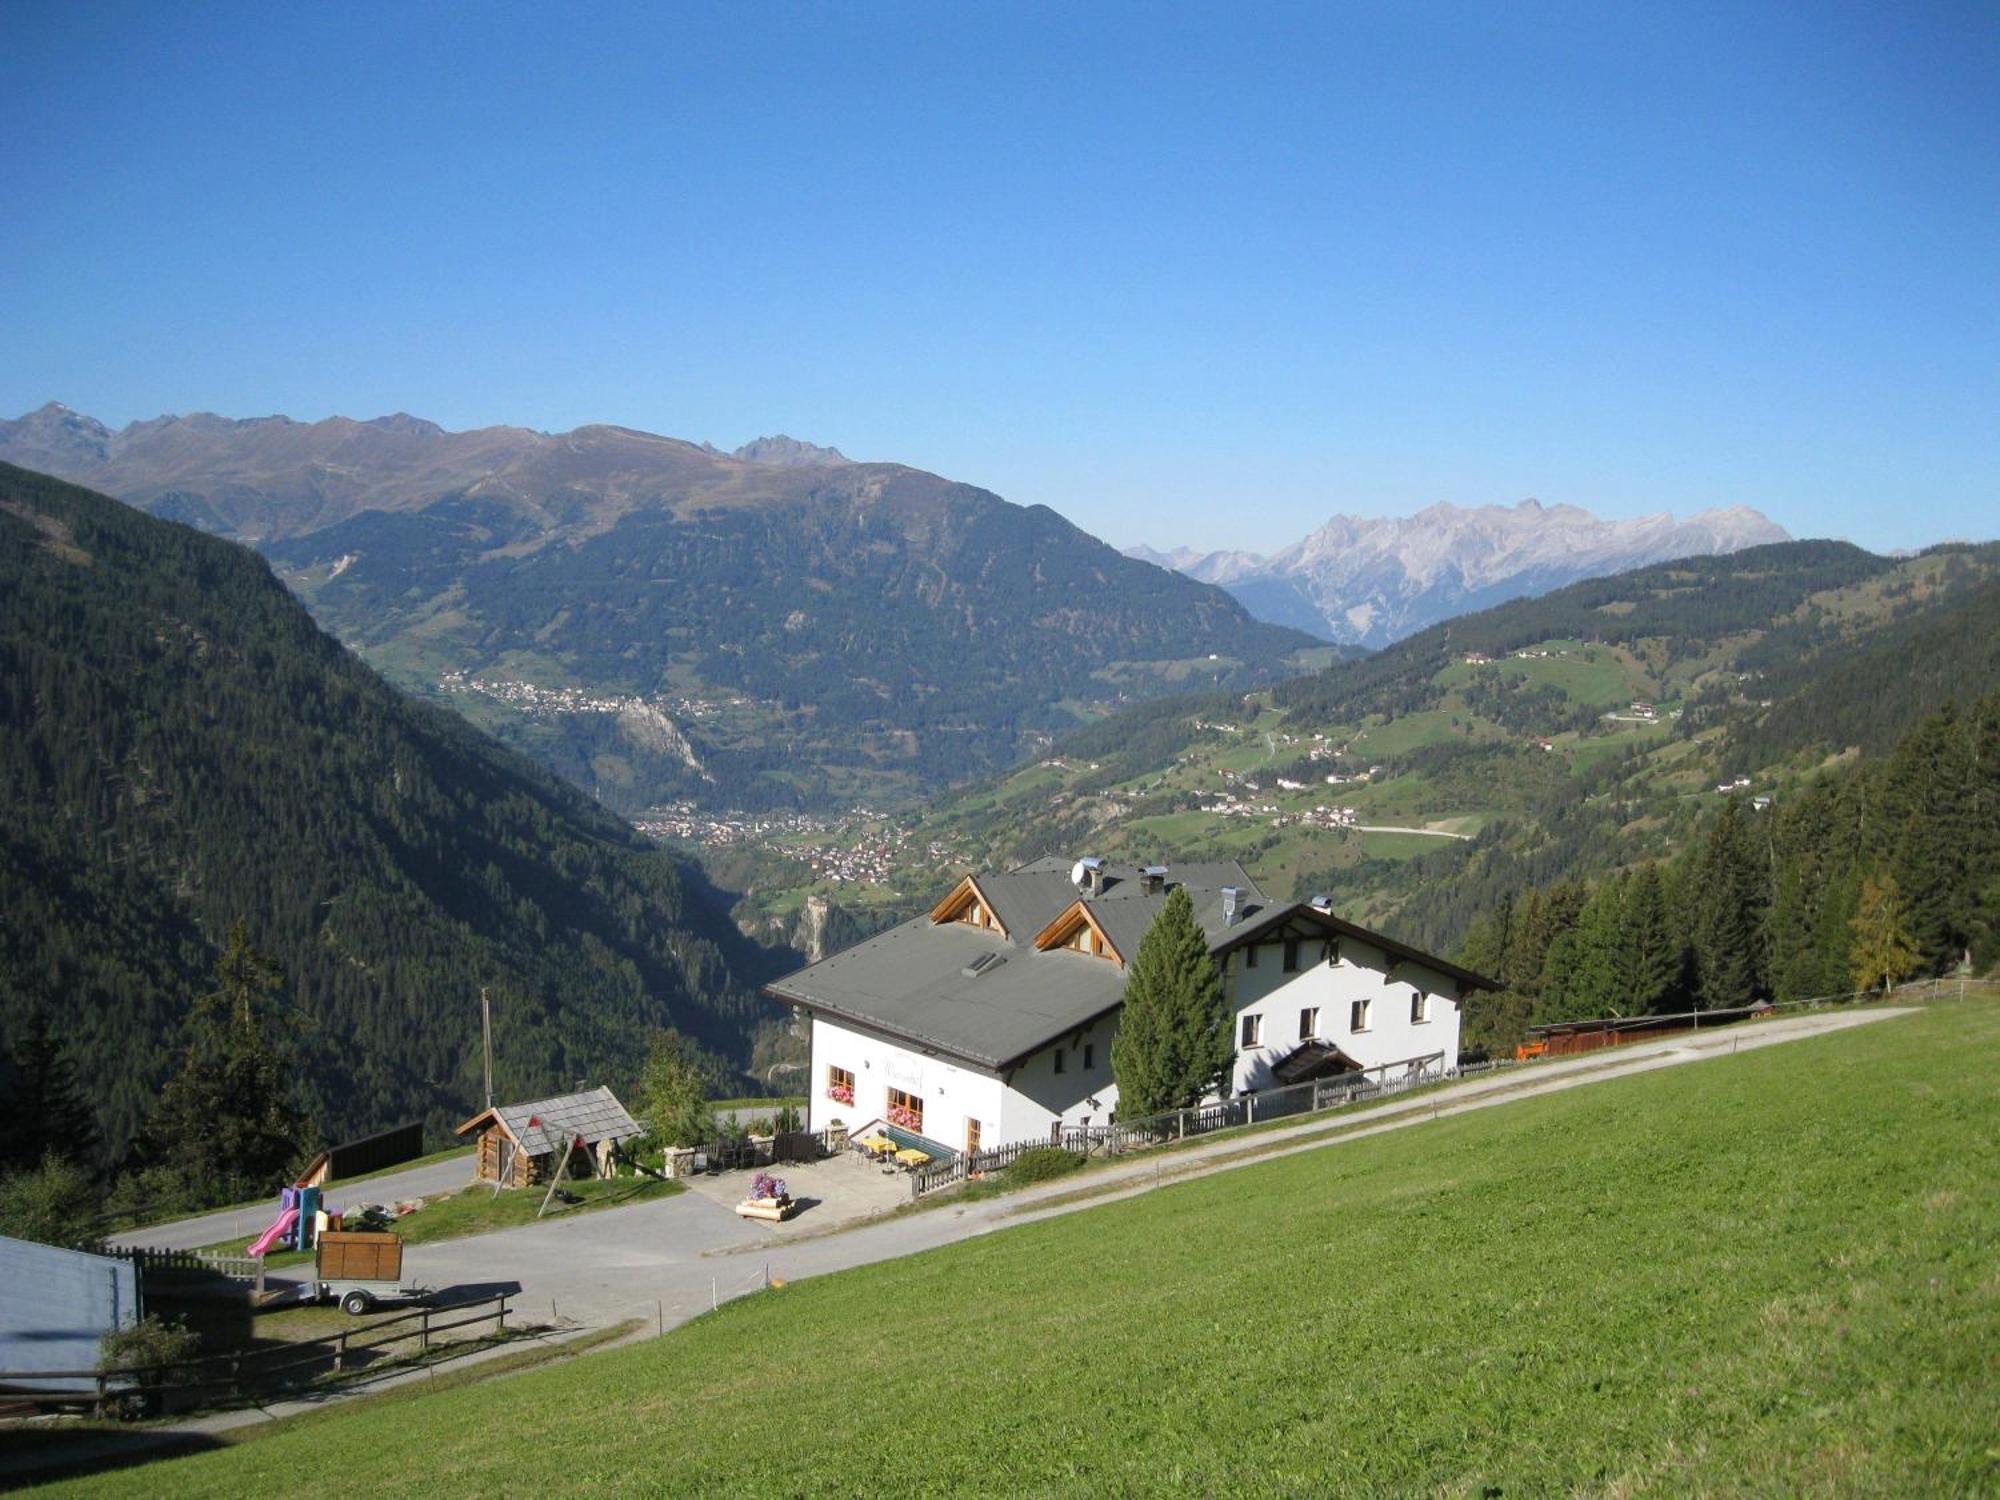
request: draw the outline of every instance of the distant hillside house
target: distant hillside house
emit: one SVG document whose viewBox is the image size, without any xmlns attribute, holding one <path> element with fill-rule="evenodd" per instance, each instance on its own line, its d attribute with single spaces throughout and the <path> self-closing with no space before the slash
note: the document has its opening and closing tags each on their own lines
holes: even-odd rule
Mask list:
<svg viewBox="0 0 2000 1500">
<path fill-rule="evenodd" d="M 1226 983 L 1236 1055 L 1226 1085 L 1237 1094 L 1395 1063 L 1452 1068 L 1458 1058 L 1459 1000 L 1468 990 L 1493 987 L 1481 976 L 1336 917 L 1323 903 L 1272 903 L 1234 862 L 1129 868 L 1087 858 L 1073 865 L 1047 858 L 1009 872 L 969 875 L 923 915 L 770 984 L 766 993 L 809 1014 L 812 1026 L 810 1128 L 820 1131 L 837 1119 L 853 1131 L 878 1120 L 959 1151 L 1044 1137 L 1061 1127 L 1108 1123 L 1118 1104 L 1111 1063 L 1128 964 L 1172 887 L 1186 887 Z"/>
</svg>

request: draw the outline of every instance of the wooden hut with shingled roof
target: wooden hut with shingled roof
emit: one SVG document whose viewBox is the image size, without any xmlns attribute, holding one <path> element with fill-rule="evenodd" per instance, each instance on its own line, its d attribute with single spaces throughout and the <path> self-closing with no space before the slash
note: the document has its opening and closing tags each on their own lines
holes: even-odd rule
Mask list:
<svg viewBox="0 0 2000 1500">
<path fill-rule="evenodd" d="M 570 1155 L 569 1177 L 600 1175 L 614 1146 L 645 1133 L 607 1087 L 520 1104 L 489 1107 L 457 1127 L 456 1136 L 476 1135 L 476 1179 L 509 1187 L 526 1187 L 546 1183 L 559 1167 L 564 1151 Z"/>
</svg>

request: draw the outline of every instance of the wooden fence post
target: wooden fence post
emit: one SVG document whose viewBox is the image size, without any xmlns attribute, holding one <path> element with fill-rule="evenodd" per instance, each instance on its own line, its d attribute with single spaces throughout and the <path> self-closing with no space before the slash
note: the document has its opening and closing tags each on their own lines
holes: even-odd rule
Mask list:
<svg viewBox="0 0 2000 1500">
<path fill-rule="evenodd" d="M 427 1351 L 430 1346 L 430 1309 L 427 1304 L 422 1310 L 420 1321 L 420 1349 Z"/>
</svg>

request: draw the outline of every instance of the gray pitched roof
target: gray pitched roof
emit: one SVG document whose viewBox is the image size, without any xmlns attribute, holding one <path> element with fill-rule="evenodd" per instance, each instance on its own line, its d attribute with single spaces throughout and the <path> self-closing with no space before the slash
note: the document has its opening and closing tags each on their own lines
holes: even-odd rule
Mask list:
<svg viewBox="0 0 2000 1500">
<path fill-rule="evenodd" d="M 1115 963 L 1070 950 L 1036 951 L 1032 940 L 1079 896 L 1065 860 L 1042 860 L 1009 872 L 985 872 L 975 877 L 1008 936 L 955 922 L 939 924 L 922 915 L 774 982 L 767 990 L 773 997 L 853 1020 L 986 1067 L 1002 1068 L 1121 1003 L 1125 974 Z M 1131 960 L 1165 895 L 1144 893 L 1135 867 L 1106 865 L 1104 891 L 1088 898 L 1092 912 L 1120 952 Z M 1263 908 L 1265 898 L 1234 862 L 1174 866 L 1167 879 L 1187 886 L 1212 943 L 1221 934 L 1222 886 L 1234 885 L 1244 893 L 1238 915 Z M 964 972 L 984 956 L 988 959 L 975 976 Z"/>
<path fill-rule="evenodd" d="M 590 1146 L 601 1140 L 621 1141 L 643 1135 L 643 1131 L 606 1086 L 591 1090 L 519 1104 L 497 1106 L 490 1112 L 498 1116 L 523 1150 L 533 1157 L 558 1149 L 564 1142 L 580 1136 Z M 459 1129 L 460 1134 L 486 1116 L 484 1111 Z"/>
</svg>

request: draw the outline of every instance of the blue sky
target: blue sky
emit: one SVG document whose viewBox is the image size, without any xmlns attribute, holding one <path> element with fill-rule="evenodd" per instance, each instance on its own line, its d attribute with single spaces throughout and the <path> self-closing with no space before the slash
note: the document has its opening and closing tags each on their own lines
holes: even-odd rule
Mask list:
<svg viewBox="0 0 2000 1500">
<path fill-rule="evenodd" d="M 1274 548 L 1340 510 L 1374 514 L 1538 496 L 1620 515 L 1748 503 L 1793 529 L 1887 547 L 2000 530 L 2000 9 L 1963 5 L 1074 5 L 96 6 L 11 0 L 0 29 L 0 415 L 59 399 L 116 424 L 166 411 L 427 416 L 449 425 L 621 423 L 729 445 L 776 430 L 932 469 L 1059 510 L 1109 540 Z"/>
</svg>

